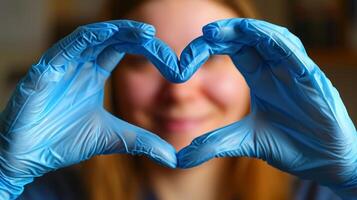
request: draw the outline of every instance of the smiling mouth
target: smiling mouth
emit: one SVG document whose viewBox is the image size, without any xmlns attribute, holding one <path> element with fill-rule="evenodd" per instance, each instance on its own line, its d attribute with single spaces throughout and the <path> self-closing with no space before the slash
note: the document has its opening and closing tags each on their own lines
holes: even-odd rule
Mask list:
<svg viewBox="0 0 357 200">
<path fill-rule="evenodd" d="M 170 133 L 184 133 L 191 132 L 195 130 L 201 126 L 206 119 L 206 117 L 159 117 L 157 121 L 161 129 L 165 132 Z"/>
</svg>

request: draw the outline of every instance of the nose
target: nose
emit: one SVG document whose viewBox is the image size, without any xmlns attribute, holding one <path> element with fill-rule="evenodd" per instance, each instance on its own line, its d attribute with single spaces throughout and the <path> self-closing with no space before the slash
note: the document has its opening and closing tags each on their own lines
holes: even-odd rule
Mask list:
<svg viewBox="0 0 357 200">
<path fill-rule="evenodd" d="M 192 101 L 199 95 L 201 91 L 200 90 L 199 76 L 197 76 L 197 72 L 191 79 L 183 83 L 173 83 L 166 81 L 163 85 L 161 94 L 162 94 L 163 101 L 164 100 L 171 102 L 181 103 L 185 101 Z"/>
<path fill-rule="evenodd" d="M 198 70 L 190 79 L 183 83 L 173 83 L 166 80 L 165 79 L 162 85 L 162 89 L 160 95 L 161 99 L 164 104 L 175 104 L 182 103 L 186 101 L 191 101 L 193 100 L 199 95 L 200 91 L 200 80 L 199 82 L 200 76 L 198 72 L 197 74 Z M 177 55 L 181 54 L 184 47 L 179 44 L 171 44 L 169 45 L 177 48 L 173 48 L 173 49 Z"/>
</svg>

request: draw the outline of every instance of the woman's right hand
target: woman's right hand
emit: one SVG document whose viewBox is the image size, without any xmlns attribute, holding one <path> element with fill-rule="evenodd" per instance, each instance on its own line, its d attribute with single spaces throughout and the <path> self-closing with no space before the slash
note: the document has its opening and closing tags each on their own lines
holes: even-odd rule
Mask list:
<svg viewBox="0 0 357 200">
<path fill-rule="evenodd" d="M 155 29 L 150 25 L 128 20 L 119 20 L 87 25 L 81 27 L 55 45 L 45 53 L 37 64 L 33 66 L 28 73 L 19 83 L 5 110 L 0 115 L 0 199 L 15 199 L 23 190 L 24 185 L 31 182 L 34 178 L 56 169 L 74 164 L 100 154 L 122 153 L 137 154 L 144 154 L 150 158 L 164 165 L 171 167 L 176 167 L 176 152 L 174 148 L 156 135 L 117 118 L 103 108 L 104 86 L 106 80 L 125 53 L 143 54 L 151 60 L 166 77 L 177 73 L 177 57 L 167 46 L 154 37 Z"/>
</svg>

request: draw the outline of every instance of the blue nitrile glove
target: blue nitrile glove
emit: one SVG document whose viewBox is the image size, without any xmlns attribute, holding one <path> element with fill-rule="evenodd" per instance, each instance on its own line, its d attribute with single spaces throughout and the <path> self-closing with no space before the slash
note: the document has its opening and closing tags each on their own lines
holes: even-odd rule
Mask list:
<svg viewBox="0 0 357 200">
<path fill-rule="evenodd" d="M 0 116 L 0 200 L 15 199 L 23 190 L 24 185 L 31 182 L 34 178 L 56 169 L 74 164 L 100 154 L 123 153 L 136 154 L 143 154 L 165 166 L 176 167 L 176 152 L 174 148 L 156 135 L 119 119 L 112 115 L 103 108 L 104 84 L 111 72 L 126 52 L 142 54 L 150 59 L 166 77 L 177 76 L 177 56 L 162 42 L 154 37 L 155 29 L 150 25 L 132 21 L 120 20 L 92 24 L 81 27 L 55 45 L 45 53 L 37 64 L 32 66 L 28 73 L 19 83 L 7 106 Z"/>
<path fill-rule="evenodd" d="M 237 18 L 219 21 L 206 25 L 203 29 L 203 36 L 196 39 L 181 54 L 181 66 L 190 68 L 192 73 L 213 54 L 225 54 L 229 55 L 246 80 L 251 90 L 251 113 L 240 121 L 198 137 L 193 142 L 178 153 L 178 167 L 185 168 L 196 166 L 214 157 L 246 156 L 259 158 L 280 169 L 305 179 L 311 179 L 329 187 L 345 199 L 357 199 L 357 137 L 356 130 L 337 91 L 326 76 L 307 55 L 300 40 L 286 29 L 266 22 L 250 19 L 241 19 Z"/>
</svg>

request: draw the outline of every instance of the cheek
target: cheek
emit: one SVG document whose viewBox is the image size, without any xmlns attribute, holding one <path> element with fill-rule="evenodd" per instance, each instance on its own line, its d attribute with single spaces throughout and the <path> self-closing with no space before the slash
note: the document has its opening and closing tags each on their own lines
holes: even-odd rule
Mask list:
<svg viewBox="0 0 357 200">
<path fill-rule="evenodd" d="M 249 112 L 250 97 L 249 88 L 246 83 L 244 78 L 241 74 L 235 67 L 228 64 L 229 65 L 224 66 L 223 69 L 205 73 L 204 78 L 205 85 L 204 90 L 207 96 L 218 106 L 221 113 L 227 118 L 241 118 Z"/>
<path fill-rule="evenodd" d="M 135 71 L 129 70 L 123 70 L 118 72 L 115 78 L 116 90 L 117 102 L 114 102 L 119 109 L 118 110 L 122 113 L 119 113 L 128 120 L 140 125 L 146 124 L 148 120 L 145 118 L 148 118 L 147 114 L 155 100 L 160 89 L 161 82 L 163 80 L 158 72 L 154 71 L 146 72 Z"/>
<path fill-rule="evenodd" d="M 132 73 L 125 76 L 126 93 L 124 95 L 123 93 L 123 98 L 126 98 L 128 103 L 132 105 L 140 108 L 149 106 L 152 101 L 154 100 L 159 87 L 159 83 L 158 85 L 160 79 L 154 75 L 145 75 L 138 73 Z"/>
</svg>

